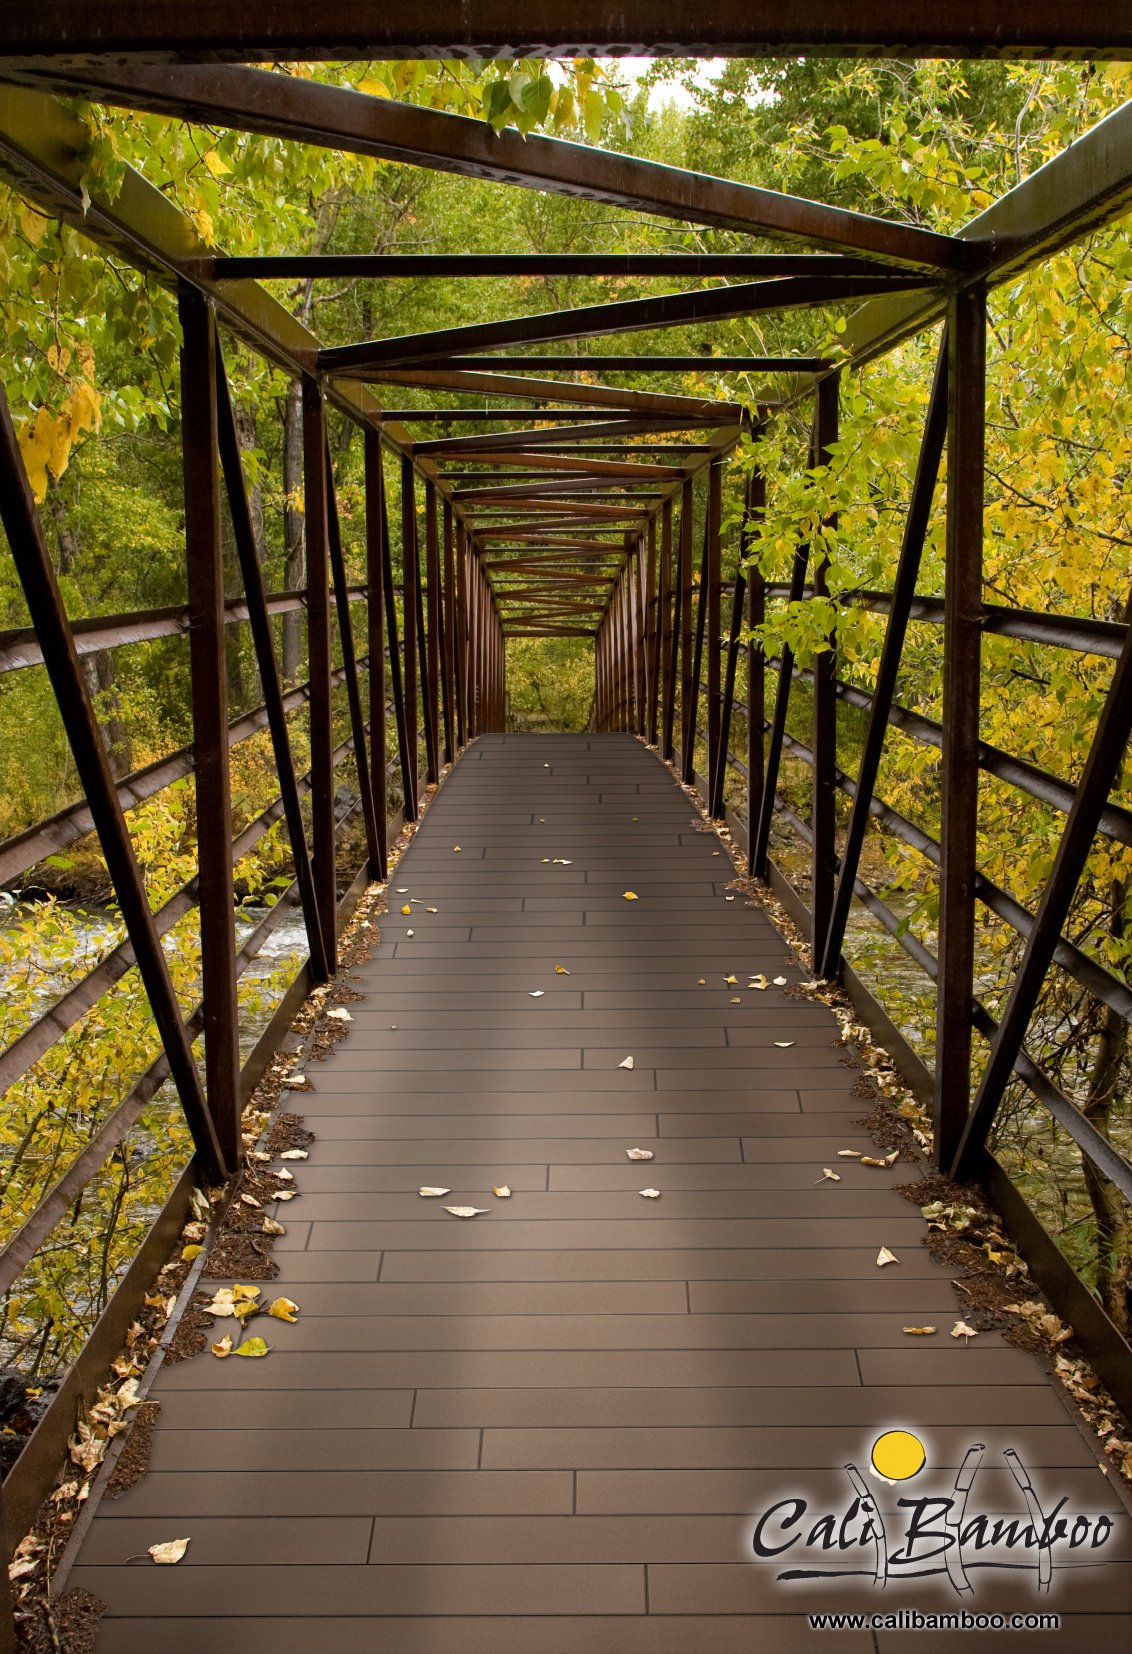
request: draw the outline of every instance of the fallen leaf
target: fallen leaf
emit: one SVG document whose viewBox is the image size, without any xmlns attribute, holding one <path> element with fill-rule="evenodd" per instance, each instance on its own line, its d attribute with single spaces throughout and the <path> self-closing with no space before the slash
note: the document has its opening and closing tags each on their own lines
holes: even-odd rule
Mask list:
<svg viewBox="0 0 1132 1654">
<path fill-rule="evenodd" d="M 794 1041 L 775 1041 L 774 1043 L 777 1048 L 788 1049 L 786 1048 L 791 1048 L 797 1043 Z"/>
<path fill-rule="evenodd" d="M 899 1157 L 900 1150 L 893 1150 L 888 1156 L 884 1157 L 883 1162 L 884 1165 L 892 1165 Z"/>
<path fill-rule="evenodd" d="M 915 1336 L 924 1336 L 934 1334 L 938 1329 L 934 1326 L 906 1326 L 901 1329 L 904 1334 Z"/>
<path fill-rule="evenodd" d="M 281 1167 L 273 1174 L 276 1178 L 286 1183 L 293 1182 L 293 1174 L 289 1169 Z"/>
<path fill-rule="evenodd" d="M 410 938 L 414 936 L 415 932 L 412 928 L 408 928 L 406 932 L 406 936 Z"/>
<path fill-rule="evenodd" d="M 181 1255 L 183 1261 L 191 1262 L 196 1258 L 201 1255 L 204 1249 L 200 1244 L 193 1244 L 183 1248 Z"/>
<path fill-rule="evenodd" d="M 765 975 L 760 973 L 749 982 L 748 987 L 758 989 L 758 991 L 765 991 L 768 985 Z"/>
<path fill-rule="evenodd" d="M 211 1345 L 211 1351 L 215 1357 L 222 1359 L 231 1354 L 233 1345 L 233 1341 L 230 1335 L 225 1335 L 220 1341 L 216 1342 Z"/>
<path fill-rule="evenodd" d="M 508 1185 L 492 1186 L 492 1191 L 493 1195 L 499 1198 L 511 1198 L 511 1189 Z"/>
<path fill-rule="evenodd" d="M 741 998 L 738 996 L 736 996 L 731 998 L 729 1002 L 732 1004 L 741 1004 Z"/>
<path fill-rule="evenodd" d="M 396 887 L 397 893 L 404 894 L 408 894 L 408 887 Z"/>
<path fill-rule="evenodd" d="M 841 1180 L 840 1174 L 836 1173 L 832 1168 L 823 1168 L 822 1177 L 814 1181 L 818 1183 L 828 1180 L 837 1181 Z"/>
<path fill-rule="evenodd" d="M 726 902 L 732 902 L 736 899 L 733 895 L 729 895 L 724 898 Z"/>
<path fill-rule="evenodd" d="M 555 973 L 558 975 L 569 975 L 571 974 L 569 970 L 560 964 L 555 965 Z"/>
<path fill-rule="evenodd" d="M 427 913 L 434 914 L 438 913 L 438 908 L 430 906 L 425 908 Z"/>
<path fill-rule="evenodd" d="M 700 978 L 698 981 L 697 985 L 706 985 L 706 979 Z"/>
<path fill-rule="evenodd" d="M 453 853 L 461 853 L 462 847 L 458 845 L 453 847 Z"/>
<path fill-rule="evenodd" d="M 282 1296 L 272 1301 L 266 1311 L 267 1315 L 290 1323 L 295 1323 L 300 1307 L 294 1301 Z"/>
<path fill-rule="evenodd" d="M 635 901 L 639 899 L 636 893 L 630 890 L 623 893 L 624 899 L 628 901 Z"/>
<path fill-rule="evenodd" d="M 849 1149 L 844 1149 L 837 1151 L 839 1157 L 860 1160 L 861 1156 L 860 1152 Z"/>
<path fill-rule="evenodd" d="M 238 1356 L 244 1356 L 252 1358 L 264 1357 L 269 1353 L 270 1347 L 262 1338 L 257 1336 L 245 1340 L 232 1352 Z"/>
<path fill-rule="evenodd" d="M 239 1198 L 242 1203 L 250 1207 L 257 1209 L 261 1209 L 261 1204 L 255 1197 L 246 1192 L 241 1194 Z"/>
<path fill-rule="evenodd" d="M 963 1321 L 959 1319 L 951 1330 L 951 1336 L 954 1338 L 962 1338 L 965 1340 L 978 1335 L 978 1331 Z"/>
<path fill-rule="evenodd" d="M 891 1250 L 886 1247 L 881 1247 L 876 1260 L 877 1266 L 882 1267 L 886 1265 L 899 1262 L 898 1258 Z"/>
<path fill-rule="evenodd" d="M 189 1537 L 168 1542 L 156 1544 L 148 1547 L 148 1553 L 156 1564 L 169 1565 L 178 1563 L 184 1556 L 190 1542 Z"/>
<path fill-rule="evenodd" d="M 544 996 L 544 991 L 541 990 L 529 991 L 529 997 L 538 998 Z"/>
<path fill-rule="evenodd" d="M 781 975 L 773 979 L 773 984 L 776 986 L 786 986 L 788 979 Z"/>
<path fill-rule="evenodd" d="M 446 1206 L 444 1210 L 460 1218 L 471 1218 L 477 1215 L 482 1215 L 491 1209 L 480 1209 L 467 1206 Z"/>
<path fill-rule="evenodd" d="M 892 1165 L 898 1157 L 900 1151 L 895 1151 L 888 1156 L 883 1158 L 864 1155 L 859 1156 L 860 1164 L 880 1168 L 884 1168 Z"/>
<path fill-rule="evenodd" d="M 654 1151 L 647 1150 L 639 1147 L 633 1147 L 626 1150 L 627 1157 L 632 1161 L 651 1161 L 654 1157 Z"/>
<path fill-rule="evenodd" d="M 412 912 L 411 904 L 404 904 L 401 909 L 401 913 L 406 916 L 411 916 Z"/>
<path fill-rule="evenodd" d="M 736 975 L 732 974 L 726 976 L 724 979 L 726 985 L 738 985 L 738 979 Z"/>
<path fill-rule="evenodd" d="M 654 1188 L 646 1188 L 637 1192 L 643 1197 L 651 1199 L 660 1199 L 660 1191 Z"/>
<path fill-rule="evenodd" d="M 308 1150 L 296 1148 L 294 1149 L 286 1150 L 281 1153 L 279 1158 L 283 1160 L 304 1160 L 309 1157 Z"/>
<path fill-rule="evenodd" d="M 618 1066 L 623 1069 L 632 1070 L 635 1066 L 635 1061 L 632 1054 L 620 1062 Z"/>
<path fill-rule="evenodd" d="M 307 1075 L 302 1074 L 293 1074 L 287 1077 L 286 1082 L 287 1086 L 292 1088 L 297 1087 L 305 1087 L 308 1083 Z"/>
<path fill-rule="evenodd" d="M 425 1198 L 440 1198 L 452 1192 L 449 1188 L 428 1186 L 421 1186 L 418 1192 L 420 1197 Z"/>
<path fill-rule="evenodd" d="M 275 1236 L 286 1235 L 286 1227 L 269 1216 L 265 1216 L 261 1227 L 263 1233 Z"/>
<path fill-rule="evenodd" d="M 275 1196 L 276 1201 L 285 1202 L 297 1197 L 299 1192 L 296 1188 L 279 1190 Z"/>
<path fill-rule="evenodd" d="M 345 1022 L 351 1022 L 353 1019 L 349 1011 L 343 1007 L 339 1007 L 328 1010 L 326 1014 L 329 1019 Z"/>
</svg>

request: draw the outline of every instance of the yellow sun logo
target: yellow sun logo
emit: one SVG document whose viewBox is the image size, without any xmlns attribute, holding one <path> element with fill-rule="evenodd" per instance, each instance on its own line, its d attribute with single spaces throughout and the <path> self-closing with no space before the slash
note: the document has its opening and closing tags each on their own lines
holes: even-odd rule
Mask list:
<svg viewBox="0 0 1132 1654">
<path fill-rule="evenodd" d="M 884 1433 L 874 1442 L 871 1453 L 872 1467 L 878 1475 L 890 1481 L 903 1481 L 916 1475 L 923 1467 L 926 1461 L 925 1447 L 915 1434 L 902 1430 L 892 1430 Z"/>
</svg>

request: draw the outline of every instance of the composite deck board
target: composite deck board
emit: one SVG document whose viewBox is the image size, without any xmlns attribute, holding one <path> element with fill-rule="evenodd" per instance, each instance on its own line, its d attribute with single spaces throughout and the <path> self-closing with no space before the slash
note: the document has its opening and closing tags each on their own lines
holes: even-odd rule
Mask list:
<svg viewBox="0 0 1132 1654">
<path fill-rule="evenodd" d="M 792 991 L 806 974 L 768 918 L 733 888 L 730 858 L 655 757 L 629 736 L 482 737 L 457 762 L 394 873 L 373 959 L 357 970 L 350 1033 L 288 1099 L 318 1135 L 281 1218 L 278 1289 L 302 1305 L 296 1326 L 272 1322 L 266 1361 L 195 1359 L 161 1371 L 154 1394 L 162 1404 L 148 1475 L 121 1499 L 100 1503 L 70 1577 L 108 1603 L 97 1654 L 636 1654 L 796 1654 L 813 1649 L 928 1654 L 949 1633 L 809 1629 L 811 1610 L 958 1606 L 945 1574 L 877 1590 L 863 1577 L 799 1589 L 750 1553 L 751 1513 L 791 1491 L 818 1509 L 848 1507 L 847 1461 L 864 1467 L 873 1438 L 888 1427 L 914 1428 L 945 1491 L 972 1441 L 988 1443 L 978 1510 L 1022 1514 L 1001 1448 L 1017 1448 L 1041 1492 L 1118 1524 L 1101 1566 L 1058 1570 L 1052 1596 L 1038 1599 L 1032 1570 L 980 1580 L 977 1608 L 1064 1611 L 1062 1633 L 1031 1633 L 1026 1647 L 1111 1652 L 1132 1631 L 1131 1536 L 1121 1503 L 1045 1368 L 989 1331 L 966 1344 L 947 1336 L 960 1311 L 948 1271 L 925 1250 L 923 1217 L 898 1192 L 913 1168 L 864 1168 L 837 1151 L 871 1152 L 858 1081 L 827 1008 Z M 156 1541 L 192 1539 L 177 1569 L 129 1564 Z M 426 1182 L 489 1212 L 465 1222 L 415 1193 Z M 875 1483 L 878 1508 L 893 1517 L 905 1487 Z M 961 1639 L 969 1654 L 991 1645 L 977 1631 Z M 880 1246 L 896 1250 L 899 1265 L 877 1269 Z M 937 1334 L 915 1341 L 905 1325 L 937 1325 Z"/>
</svg>

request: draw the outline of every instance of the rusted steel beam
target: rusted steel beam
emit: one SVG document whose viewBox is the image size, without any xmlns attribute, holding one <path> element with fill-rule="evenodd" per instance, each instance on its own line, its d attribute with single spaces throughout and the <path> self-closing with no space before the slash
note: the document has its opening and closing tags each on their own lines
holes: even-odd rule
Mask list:
<svg viewBox="0 0 1132 1654">
<path fill-rule="evenodd" d="M 812 737 L 814 758 L 811 822 L 813 832 L 811 866 L 811 947 L 815 960 L 828 930 L 833 903 L 837 866 L 836 843 L 836 787 L 835 783 L 837 723 L 836 674 L 837 656 L 833 639 L 828 649 L 815 655 L 813 680 Z M 819 381 L 815 397 L 814 458 L 818 467 L 829 467 L 838 433 L 839 403 L 839 376 L 835 373 Z M 828 553 L 823 542 L 812 562 L 812 584 L 815 599 L 828 599 Z M 823 516 L 823 528 L 836 529 L 836 513 Z"/>
<path fill-rule="evenodd" d="M 484 479 L 485 486 L 453 489 L 452 499 L 470 511 L 478 505 L 512 501 L 541 500 L 564 500 L 577 501 L 584 498 L 596 503 L 646 500 L 660 497 L 657 491 L 635 480 L 626 480 L 621 488 L 616 488 L 609 478 L 604 476 L 574 477 L 563 475 L 546 481 L 535 478 L 518 483 L 497 486 Z"/>
<path fill-rule="evenodd" d="M 454 551 L 454 518 L 452 505 L 446 499 L 443 508 L 443 527 L 441 585 L 443 721 L 444 735 L 444 763 L 449 764 L 453 761 L 457 748 L 455 698 L 455 647 L 456 609 Z"/>
<path fill-rule="evenodd" d="M 973 1164 L 993 1123 L 1003 1093 L 1016 1064 L 1043 985 L 1062 938 L 1062 932 L 1094 842 L 1100 817 L 1109 795 L 1119 781 L 1132 728 L 1132 632 L 1116 665 L 1049 877 L 1046 882 L 977 1093 L 949 1164 L 952 1176 Z"/>
<path fill-rule="evenodd" d="M 434 636 L 431 610 L 426 610 L 426 592 L 430 555 L 428 520 L 428 500 L 430 493 L 435 497 L 430 478 L 425 478 L 425 509 L 426 527 L 424 568 L 419 567 L 419 536 L 417 542 L 418 570 L 412 587 L 406 586 L 406 599 L 415 594 L 417 638 L 417 661 L 425 772 L 427 782 L 434 782 L 438 777 L 436 732 L 437 726 L 435 684 L 432 668 L 431 652 Z M 432 534 L 435 543 L 435 505 L 432 515 Z"/>
<path fill-rule="evenodd" d="M 427 621 L 425 631 L 427 645 L 425 668 L 422 675 L 426 690 L 428 777 L 430 784 L 439 779 L 440 617 L 440 556 L 437 493 L 434 483 L 425 482 L 425 539 L 426 543 L 425 576 Z"/>
<path fill-rule="evenodd" d="M 685 467 L 627 460 L 605 460 L 600 458 L 539 453 L 486 451 L 475 454 L 474 463 L 488 467 L 506 466 L 521 473 L 531 470 L 549 475 L 564 473 L 569 475 L 645 481 L 676 481 L 685 474 Z M 444 480 L 451 484 L 479 477 L 499 476 L 498 468 L 478 473 L 442 473 Z"/>
<path fill-rule="evenodd" d="M 402 611 L 403 657 L 402 661 L 406 750 L 404 756 L 407 806 L 411 799 L 412 811 L 406 818 L 416 820 L 420 811 L 417 793 L 417 753 L 419 722 L 418 669 L 418 612 L 420 579 L 414 468 L 410 457 L 403 456 L 401 462 Z"/>
<path fill-rule="evenodd" d="M 457 352 L 479 352 L 509 345 L 541 343 L 573 338 L 591 338 L 819 306 L 883 294 L 891 297 L 923 284 L 904 274 L 855 278 L 787 277 L 620 301 L 369 341 L 320 350 L 319 371 L 337 375 L 368 377 L 372 368 L 435 362 Z"/>
<path fill-rule="evenodd" d="M 601 438 L 684 430 L 690 428 L 687 419 L 681 416 L 656 416 L 647 418 L 625 417 L 578 425 L 557 430 L 546 428 L 434 439 L 415 443 L 412 452 L 419 457 L 437 457 L 447 455 L 472 456 L 482 452 L 500 453 L 531 448 L 573 446 L 580 442 L 587 444 Z M 605 450 L 597 450 L 596 458 Z M 590 449 L 583 450 L 589 457 Z"/>
<path fill-rule="evenodd" d="M 655 374 L 771 373 L 810 374 L 826 371 L 832 364 L 828 358 L 816 356 L 712 355 L 676 355 L 668 354 L 628 355 L 582 353 L 570 355 L 525 355 L 451 356 L 447 361 L 448 368 L 454 370 L 492 370 L 512 373 L 520 371 Z M 878 268 L 862 264 L 862 273 Z"/>
<path fill-rule="evenodd" d="M 648 715 L 646 737 L 652 746 L 658 745 L 661 696 L 660 687 L 662 650 L 662 620 L 660 586 L 662 575 L 659 566 L 658 527 L 655 515 L 649 521 L 646 540 L 647 550 L 645 601 L 648 695 Z"/>
<path fill-rule="evenodd" d="M 709 799 L 719 798 L 721 809 L 724 776 L 723 763 L 726 748 L 722 746 L 721 627 L 721 574 L 722 484 L 723 461 L 715 458 L 709 467 L 705 543 L 704 576 L 701 582 L 700 602 L 706 609 L 706 627 L 701 629 L 706 643 L 708 662 L 706 691 L 707 713 L 707 754 Z"/>
<path fill-rule="evenodd" d="M 877 262 L 835 254 L 807 253 L 746 253 L 628 252 L 620 253 L 559 253 L 367 254 L 361 253 L 218 256 L 207 266 L 211 280 L 423 279 L 587 276 L 592 277 L 691 277 L 815 275 L 855 276 L 876 274 Z"/>
<path fill-rule="evenodd" d="M 319 913 L 267 602 L 264 595 L 262 566 L 244 476 L 236 423 L 219 340 L 216 355 L 216 386 L 218 443 L 235 543 L 280 790 L 280 794 L 304 918 L 313 979 L 326 981 L 329 971 L 322 938 Z"/>
<path fill-rule="evenodd" d="M 204 1094 L 106 754 L 101 733 L 74 645 L 41 523 L 22 462 L 7 400 L 0 386 L 0 515 L 32 622 L 42 645 L 46 668 L 127 931 L 181 1103 L 206 1177 L 231 1170 L 205 1101 Z"/>
<path fill-rule="evenodd" d="M 686 777 L 689 762 L 688 755 L 694 740 L 694 725 L 691 720 L 693 623 L 693 536 L 694 492 L 691 478 L 682 484 L 679 533 L 677 600 L 679 624 L 681 741 L 682 771 Z"/>
<path fill-rule="evenodd" d="M 875 788 L 906 634 L 932 509 L 947 426 L 948 410 L 948 356 L 945 336 L 938 356 L 905 524 L 900 555 L 862 750 L 853 805 L 840 864 L 840 873 L 820 958 L 815 955 L 815 974 L 831 978 L 838 970 L 852 896 Z"/>
<path fill-rule="evenodd" d="M 378 878 L 382 858 L 379 844 L 377 814 L 371 787 L 371 772 L 356 655 L 349 605 L 346 598 L 346 574 L 330 445 L 327 440 L 325 451 L 329 563 L 333 587 L 350 724 L 355 753 L 358 793 L 366 837 L 368 870 L 371 878 Z"/>
<path fill-rule="evenodd" d="M 720 726 L 712 769 L 714 777 L 709 808 L 713 816 L 722 817 L 724 813 L 724 791 L 734 700 L 735 686 L 746 589 L 746 575 L 740 565 L 732 590 L 732 612 L 728 639 L 722 698 Z"/>
<path fill-rule="evenodd" d="M 574 398 L 555 397 L 556 406 L 546 406 L 540 397 L 531 397 L 531 406 L 475 406 L 447 405 L 413 408 L 392 408 L 375 417 L 383 426 L 386 420 L 392 425 L 473 425 L 515 423 L 525 425 L 533 420 L 545 425 L 618 415 L 630 418 L 635 410 L 617 401 L 605 405 L 599 398 L 581 396 Z M 714 424 L 712 416 L 689 415 L 681 419 L 680 428 L 697 429 Z M 361 382 L 340 375 L 330 383 L 347 385 Z M 468 388 L 460 387 L 463 394 L 479 394 Z"/>
<path fill-rule="evenodd" d="M 456 521 L 455 586 L 455 654 L 456 734 L 457 746 L 462 749 L 469 738 L 467 696 L 467 653 L 468 631 L 467 596 L 467 561 L 469 553 L 465 527 L 461 519 Z"/>
<path fill-rule="evenodd" d="M 747 819 L 747 872 L 753 872 L 752 851 L 755 826 L 762 810 L 765 784 L 764 734 L 765 712 L 765 654 L 761 641 L 755 634 L 765 621 L 766 583 L 757 560 L 753 559 L 746 573 L 747 589 L 747 624 L 751 636 L 746 648 L 747 674 L 746 712 L 747 721 L 746 784 Z M 753 527 L 766 511 L 766 480 L 760 464 L 748 473 L 745 483 L 743 523 L 740 550 L 740 567 L 752 556 Z"/>
<path fill-rule="evenodd" d="M 310 683 L 309 714 L 312 784 L 312 862 L 326 962 L 332 975 L 337 969 L 337 913 L 331 672 L 330 601 L 330 570 L 325 408 L 318 382 L 306 376 L 302 383 L 302 404 L 307 607 L 308 674 Z"/>
<path fill-rule="evenodd" d="M 407 24 L 402 12 L 377 13 L 362 0 L 346 0 L 329 14 L 312 13 L 297 0 L 274 4 L 269 13 L 236 14 L 216 0 L 203 0 L 186 13 L 148 7 L 140 0 L 114 0 L 113 5 L 11 0 L 4 56 L 20 58 L 66 53 L 65 61 L 82 65 L 103 60 L 309 61 L 615 56 L 788 57 L 792 56 L 1127 59 L 1132 18 L 1122 0 L 1100 15 L 1067 9 L 1053 0 L 1001 0 L 991 15 L 978 0 L 959 0 L 930 14 L 911 12 L 895 0 L 877 0 L 833 13 L 821 0 L 797 0 L 788 8 L 726 0 L 707 16 L 688 0 L 612 11 L 591 0 L 574 7 L 566 18 L 499 0 L 470 12 L 455 0 L 444 0 Z"/>
<path fill-rule="evenodd" d="M 386 880 L 388 872 L 388 765 L 386 716 L 384 579 L 385 505 L 383 468 L 380 439 L 373 431 L 363 433 L 364 461 L 367 627 L 370 784 L 377 825 L 377 864 L 373 872 L 376 879 Z"/>
<path fill-rule="evenodd" d="M 485 359 L 478 370 L 452 370 L 447 362 L 410 368 L 361 366 L 355 373 L 327 363 L 327 371 L 391 385 L 457 393 L 525 399 L 545 403 L 579 403 L 594 408 L 617 409 L 632 413 L 672 413 L 722 423 L 737 419 L 742 410 L 732 403 L 715 398 L 583 384 L 570 380 L 527 379 L 489 371 L 490 361 Z M 577 312 L 563 312 L 526 320 L 549 322 Z M 437 417 L 461 417 L 460 408 L 435 410 Z M 401 341 L 394 340 L 375 342 L 390 346 Z M 361 351 L 365 346 L 339 348 Z M 406 413 L 406 417 L 421 417 L 420 413 Z"/>
<path fill-rule="evenodd" d="M 484 123 L 318 83 L 246 68 L 179 66 L 175 68 L 84 67 L 71 73 L 54 64 L 45 83 L 101 101 L 382 158 L 618 205 L 678 221 L 806 242 L 853 255 L 924 269 L 961 270 L 967 266 L 966 252 L 945 235 L 761 189 L 555 139 L 494 131 Z"/>
<path fill-rule="evenodd" d="M 942 710 L 941 805 L 941 848 L 934 1119 L 934 1151 L 938 1165 L 949 1167 L 957 1156 L 970 1106 L 971 1004 L 974 994 L 974 927 L 979 778 L 978 765 L 983 584 L 983 530 L 986 330 L 986 290 L 977 286 L 954 298 L 948 312 L 947 526 Z"/>
<path fill-rule="evenodd" d="M 678 582 L 673 581 L 673 500 L 668 498 L 662 508 L 661 524 L 659 594 L 660 610 L 660 659 L 658 665 L 661 682 L 661 754 L 665 761 L 671 761 L 674 754 L 674 726 L 677 676 L 678 618 L 674 611 L 678 598 Z"/>
<path fill-rule="evenodd" d="M 194 290 L 183 286 L 179 295 L 182 439 L 193 743 L 206 1101 L 227 1166 L 238 1166 L 241 1156 L 239 1018 L 236 979 L 235 902 L 229 848 L 233 834 L 229 762 L 227 670 L 224 635 L 224 570 L 220 536 L 220 491 L 218 465 L 216 328 L 208 302 Z"/>
</svg>

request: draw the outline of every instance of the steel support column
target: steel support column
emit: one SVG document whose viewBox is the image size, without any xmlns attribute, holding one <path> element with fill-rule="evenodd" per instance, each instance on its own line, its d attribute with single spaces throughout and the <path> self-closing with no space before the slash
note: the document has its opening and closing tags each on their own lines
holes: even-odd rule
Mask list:
<svg viewBox="0 0 1132 1654">
<path fill-rule="evenodd" d="M 716 815 L 722 808 L 724 754 L 721 741 L 723 711 L 721 681 L 721 550 L 723 460 L 715 459 L 709 467 L 704 557 L 704 575 L 701 585 L 701 602 L 706 608 L 706 625 L 704 629 L 707 653 L 707 775 L 709 811 Z"/>
<path fill-rule="evenodd" d="M 836 874 L 836 749 L 837 715 L 836 678 L 837 658 L 835 640 L 830 638 L 829 647 L 814 656 L 813 667 L 812 744 L 814 758 L 812 782 L 811 945 L 815 963 L 828 929 L 832 909 Z M 816 395 L 813 449 L 814 468 L 829 468 L 832 447 L 838 438 L 839 375 L 835 373 L 819 382 Z M 815 600 L 828 599 L 827 578 L 829 559 L 826 543 L 820 540 L 812 566 L 812 589 Z M 836 513 L 823 514 L 822 528 L 834 530 L 837 522 Z"/>
<path fill-rule="evenodd" d="M 765 783 L 764 729 L 765 713 L 765 653 L 761 640 L 754 635 L 765 621 L 765 579 L 757 561 L 753 560 L 747 570 L 747 624 L 751 636 L 747 645 L 747 755 L 747 872 L 752 871 L 754 833 L 762 808 Z M 745 486 L 743 532 L 741 557 L 751 557 L 752 524 L 764 514 L 766 494 L 765 475 L 760 465 L 748 474 Z"/>
<path fill-rule="evenodd" d="M 370 784 L 376 819 L 378 846 L 378 866 L 374 875 L 381 881 L 388 877 L 388 819 L 389 813 L 387 779 L 388 761 L 386 721 L 387 714 L 385 660 L 386 638 L 384 583 L 385 507 L 383 468 L 380 439 L 374 431 L 364 432 L 364 474 L 365 506 L 368 685 Z"/>
<path fill-rule="evenodd" d="M 229 758 L 224 566 L 220 538 L 220 493 L 218 456 L 216 330 L 211 305 L 194 290 L 183 285 L 178 293 L 182 340 L 180 362 L 186 547 L 204 1053 L 207 1104 L 226 1163 L 235 1167 L 241 1158 L 239 1021 L 231 844 L 233 831 Z"/>
<path fill-rule="evenodd" d="M 330 616 L 330 581 L 325 408 L 317 381 L 305 377 L 302 385 L 307 589 L 308 673 L 310 682 L 309 711 L 311 753 L 313 869 L 327 966 L 332 974 L 337 968 L 336 830 L 335 826 Z"/>
<path fill-rule="evenodd" d="M 412 776 L 411 793 L 406 789 L 406 820 L 416 820 L 419 812 L 419 801 L 417 796 L 419 707 L 418 700 L 418 640 L 419 556 L 416 520 L 415 477 L 412 459 L 403 455 L 401 462 L 402 590 L 402 625 L 403 653 L 402 666 L 405 711 L 406 765 Z"/>
<path fill-rule="evenodd" d="M 948 314 L 947 519 L 941 767 L 941 850 L 935 1082 L 935 1156 L 940 1166 L 951 1165 L 964 1130 L 970 1099 L 976 857 L 979 780 L 978 762 L 982 608 L 986 291 L 979 285 L 952 298 Z"/>
</svg>

